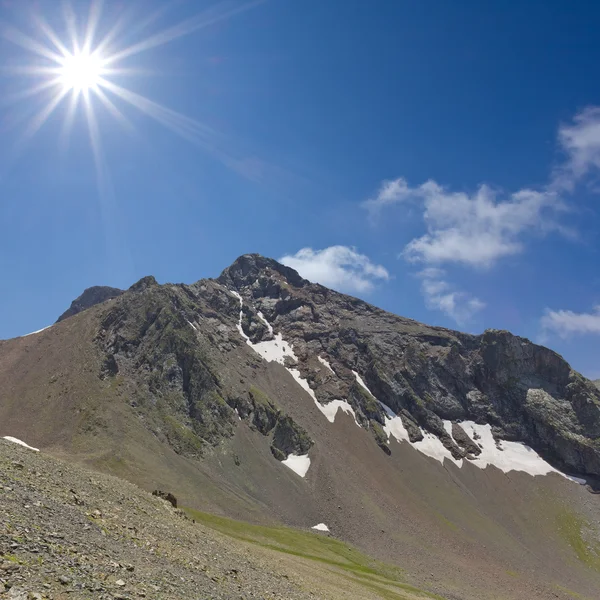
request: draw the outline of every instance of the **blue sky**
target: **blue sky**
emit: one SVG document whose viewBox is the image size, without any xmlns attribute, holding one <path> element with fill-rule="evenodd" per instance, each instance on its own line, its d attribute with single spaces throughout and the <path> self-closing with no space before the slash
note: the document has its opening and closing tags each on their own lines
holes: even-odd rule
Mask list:
<svg viewBox="0 0 600 600">
<path fill-rule="evenodd" d="M 600 377 L 600 283 L 599 255 L 600 81 L 596 75 L 600 57 L 600 7 L 588 2 L 534 1 L 506 3 L 383 0 L 226 2 L 105 0 L 94 35 L 98 44 L 114 29 L 98 60 L 114 57 L 97 92 L 75 96 L 64 70 L 41 46 L 61 55 L 46 32 L 73 54 L 70 32 L 75 31 L 83 45 L 91 2 L 73 1 L 72 19 L 65 19 L 57 1 L 4 0 L 0 5 L 0 267 L 0 339 L 21 335 L 51 323 L 85 287 L 101 284 L 126 287 L 149 273 L 162 282 L 190 282 L 217 274 L 240 254 L 253 251 L 286 261 L 309 278 L 353 294 L 396 313 L 430 323 L 477 333 L 491 327 L 507 329 L 556 349 L 588 377 Z M 26 92 L 55 78 L 60 80 L 35 95 Z M 65 96 L 45 120 L 54 97 Z M 78 101 L 70 125 L 68 116 L 74 96 Z"/>
</svg>

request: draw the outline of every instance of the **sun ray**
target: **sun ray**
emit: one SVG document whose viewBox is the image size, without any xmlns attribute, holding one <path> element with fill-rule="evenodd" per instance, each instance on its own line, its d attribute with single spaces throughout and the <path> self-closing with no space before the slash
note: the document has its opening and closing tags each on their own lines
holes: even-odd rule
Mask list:
<svg viewBox="0 0 600 600">
<path fill-rule="evenodd" d="M 101 78 L 100 85 L 144 113 L 186 139 L 195 143 L 205 143 L 204 140 L 210 135 L 215 135 L 215 131 L 203 124 L 172 109 L 166 107 L 143 96 L 107 80 Z"/>
<path fill-rule="evenodd" d="M 231 17 L 264 2 L 266 0 L 254 0 L 241 5 L 233 2 L 223 2 L 201 13 L 163 31 L 153 35 L 144 40 L 110 56 L 107 60 L 107 64 L 119 61 L 134 55 L 168 43 L 174 40 L 188 35 L 208 26 Z"/>
<path fill-rule="evenodd" d="M 100 86 L 95 90 L 95 94 L 104 105 L 108 112 L 127 129 L 132 130 L 133 126 L 129 120 L 116 106 L 108 96 L 107 96 Z"/>
<path fill-rule="evenodd" d="M 35 116 L 23 134 L 22 138 L 22 142 L 25 143 L 31 139 L 44 124 L 69 92 L 67 89 L 57 90 L 55 95 L 49 103 L 41 110 Z"/>
<path fill-rule="evenodd" d="M 72 6 L 69 0 L 62 0 L 63 15 L 69 36 L 70 36 L 73 53 L 76 54 L 80 52 L 79 38 L 77 30 L 77 20 Z"/>
<path fill-rule="evenodd" d="M 13 27 L 6 27 L 3 32 L 3 37 L 19 46 L 36 54 L 39 56 L 46 58 L 54 62 L 57 62 L 61 60 L 61 56 L 57 54 L 32 38 Z"/>
<path fill-rule="evenodd" d="M 6 106 L 28 98 L 34 97 L 56 86 L 56 80 L 49 80 L 41 82 L 37 85 L 29 87 L 24 90 L 3 97 L 0 106 Z"/>
<path fill-rule="evenodd" d="M 54 46 L 63 56 L 68 54 L 68 50 L 51 27 L 41 15 L 36 15 L 35 18 L 36 24 Z"/>
<path fill-rule="evenodd" d="M 90 6 L 85 37 L 82 49 L 82 53 L 91 53 L 95 35 L 102 12 L 103 0 L 92 0 Z"/>
<path fill-rule="evenodd" d="M 50 75 L 57 75 L 57 67 L 53 66 L 25 65 L 16 65 L 12 66 L 4 66 L 0 67 L 0 73 L 8 75 L 19 75 L 35 77 Z"/>
<path fill-rule="evenodd" d="M 66 152 L 69 142 L 75 118 L 76 110 L 78 105 L 79 99 L 78 95 L 71 93 L 68 106 L 63 123 L 59 139 L 59 146 L 62 152 Z"/>
</svg>

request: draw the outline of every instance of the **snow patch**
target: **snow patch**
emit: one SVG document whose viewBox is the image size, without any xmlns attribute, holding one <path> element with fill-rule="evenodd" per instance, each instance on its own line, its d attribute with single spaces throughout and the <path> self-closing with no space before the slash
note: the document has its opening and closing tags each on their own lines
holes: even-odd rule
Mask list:
<svg viewBox="0 0 600 600">
<path fill-rule="evenodd" d="M 370 390 L 364 381 L 361 377 L 357 372 L 353 370 L 352 372 L 354 375 L 357 381 L 369 394 L 375 398 L 375 396 Z"/>
<path fill-rule="evenodd" d="M 390 407 L 380 401 L 379 403 L 386 414 L 385 419 L 385 424 L 383 428 L 389 440 L 390 436 L 394 436 L 399 441 L 409 441 L 409 437 L 407 429 L 405 427 L 401 417 L 397 416 Z"/>
<path fill-rule="evenodd" d="M 267 321 L 262 312 L 258 311 L 257 314 L 258 316 L 267 327 L 268 330 L 271 335 L 274 335 L 274 331 L 272 325 Z"/>
<path fill-rule="evenodd" d="M 423 440 L 413 443 L 412 446 L 422 453 L 443 463 L 445 458 L 450 460 L 459 466 L 462 466 L 463 460 L 461 459 L 455 459 L 452 455 L 449 450 L 446 449 L 439 438 L 433 434 L 421 430 L 424 436 Z"/>
<path fill-rule="evenodd" d="M 327 525 L 323 523 L 320 523 L 310 528 L 320 531 L 327 532 L 329 532 L 330 531 Z"/>
<path fill-rule="evenodd" d="M 360 427 L 360 425 L 357 420 L 355 412 L 351 405 L 346 401 L 335 399 L 326 404 L 317 403 L 320 411 L 325 415 L 329 422 L 334 423 L 336 414 L 339 409 L 346 413 L 352 415 L 355 421 L 356 425 Z"/>
<path fill-rule="evenodd" d="M 17 438 L 10 436 L 4 436 L 3 439 L 13 443 L 17 444 L 34 451 L 39 453 L 39 449 L 30 446 L 21 440 Z"/>
<path fill-rule="evenodd" d="M 300 455 L 290 454 L 287 459 L 281 461 L 285 466 L 289 468 L 301 477 L 304 478 L 310 466 L 311 461 L 308 455 Z"/>
<path fill-rule="evenodd" d="M 293 368 L 287 368 L 287 370 L 298 384 L 309 394 L 322 414 L 327 418 L 330 423 L 334 423 L 338 409 L 353 416 L 356 424 L 360 427 L 354 410 L 350 404 L 346 401 L 336 399 L 326 404 L 321 404 L 316 397 L 315 393 L 310 387 L 307 380 L 302 378 L 299 371 Z"/>
<path fill-rule="evenodd" d="M 240 304 L 239 321 L 238 319 L 237 328 L 240 334 L 249 346 L 253 347 L 253 345 L 249 338 L 245 333 L 242 326 L 243 312 L 243 300 L 240 294 L 236 291 L 230 290 L 232 294 L 239 300 Z"/>
<path fill-rule="evenodd" d="M 39 330 L 26 334 L 20 337 L 26 337 L 40 333 L 45 330 L 50 328 L 53 325 L 49 325 Z"/>
<path fill-rule="evenodd" d="M 292 346 L 282 338 L 282 333 L 277 333 L 273 340 L 259 342 L 254 344 L 247 338 L 247 342 L 257 353 L 270 362 L 276 362 L 284 366 L 286 356 L 297 362 L 297 358 L 293 351 Z"/>
<path fill-rule="evenodd" d="M 489 424 L 481 425 L 471 421 L 464 421 L 459 424 L 472 439 L 479 437 L 476 441 L 482 449 L 481 453 L 470 462 L 483 469 L 489 465 L 493 465 L 506 473 L 510 471 L 522 471 L 534 476 L 553 473 L 563 474 L 548 463 L 531 448 L 523 443 L 502 440 L 501 449 L 499 449 L 494 438 Z"/>
<path fill-rule="evenodd" d="M 566 474 L 563 474 L 566 478 L 580 485 L 585 485 L 587 484 L 587 480 L 574 476 Z"/>
<path fill-rule="evenodd" d="M 318 358 L 319 362 L 325 366 L 331 373 L 335 375 L 335 373 L 330 364 L 328 361 L 320 356 L 316 357 Z"/>
</svg>

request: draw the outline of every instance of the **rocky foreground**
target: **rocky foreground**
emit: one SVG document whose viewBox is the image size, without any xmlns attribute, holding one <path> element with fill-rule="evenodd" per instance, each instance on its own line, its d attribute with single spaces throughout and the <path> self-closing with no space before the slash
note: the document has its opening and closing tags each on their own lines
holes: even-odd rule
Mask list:
<svg viewBox="0 0 600 600">
<path fill-rule="evenodd" d="M 315 594 L 305 591 L 285 573 L 274 571 L 266 559 L 188 518 L 182 511 L 122 480 L 76 467 L 0 439 L 0 597 L 24 600 L 92 598 L 118 600 L 139 598 L 190 599 L 260 598 L 269 599 L 295 599 L 316 598 Z"/>
</svg>

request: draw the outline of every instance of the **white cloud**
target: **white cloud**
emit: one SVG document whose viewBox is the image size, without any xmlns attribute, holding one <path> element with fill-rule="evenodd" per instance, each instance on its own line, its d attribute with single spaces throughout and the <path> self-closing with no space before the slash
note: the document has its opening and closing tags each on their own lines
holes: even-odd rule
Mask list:
<svg viewBox="0 0 600 600">
<path fill-rule="evenodd" d="M 363 204 L 370 212 L 372 216 L 378 214 L 382 208 L 401 202 L 411 197 L 412 191 L 404 178 L 400 178 L 393 180 L 387 180 L 383 181 L 378 191 L 377 195 L 373 198 L 366 200 Z"/>
<path fill-rule="evenodd" d="M 559 128 L 558 137 L 559 144 L 566 154 L 566 161 L 554 173 L 553 187 L 570 191 L 574 188 L 576 183 L 594 170 L 600 169 L 600 106 L 591 106 L 578 113 L 570 124 L 564 124 Z"/>
<path fill-rule="evenodd" d="M 561 310 L 555 311 L 547 309 L 545 314 L 541 320 L 542 327 L 544 331 L 552 331 L 564 338 L 574 334 L 600 334 L 600 305 L 596 305 L 591 313 L 578 313 L 568 310 Z"/>
<path fill-rule="evenodd" d="M 383 266 L 375 264 L 365 255 L 358 253 L 354 248 L 338 245 L 315 251 L 311 248 L 303 248 L 293 255 L 286 255 L 279 259 L 281 263 L 297 270 L 304 278 L 341 291 L 362 293 L 371 291 L 377 281 L 386 281 L 390 279 L 389 273 Z"/>
<path fill-rule="evenodd" d="M 533 231 L 545 232 L 552 229 L 561 229 L 553 220 L 553 213 L 565 208 L 554 192 L 524 189 L 512 194 L 503 200 L 497 199 L 497 193 L 483 184 L 472 194 L 450 191 L 431 180 L 419 186 L 411 188 L 402 177 L 392 182 L 385 182 L 376 198 L 365 201 L 364 206 L 374 215 L 385 206 L 414 200 L 421 204 L 427 233 L 408 242 L 402 254 L 409 261 L 431 264 L 460 263 L 473 267 L 489 267 L 502 257 L 517 254 L 523 250 L 523 234 Z"/>
<path fill-rule="evenodd" d="M 438 310 L 455 320 L 459 324 L 463 324 L 469 322 L 477 312 L 483 309 L 485 305 L 480 299 L 471 296 L 465 292 L 453 290 L 452 286 L 443 278 L 445 274 L 443 270 L 429 267 L 420 272 L 418 276 L 422 279 L 421 290 L 423 294 L 427 308 L 434 310 Z"/>
</svg>

